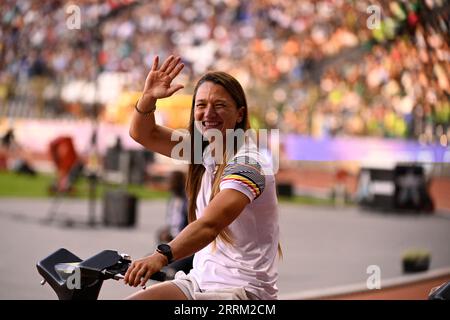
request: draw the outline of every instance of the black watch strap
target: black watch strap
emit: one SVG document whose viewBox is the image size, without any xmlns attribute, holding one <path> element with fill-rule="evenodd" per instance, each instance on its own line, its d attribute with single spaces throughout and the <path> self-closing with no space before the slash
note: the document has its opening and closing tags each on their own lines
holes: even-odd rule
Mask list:
<svg viewBox="0 0 450 320">
<path fill-rule="evenodd" d="M 173 261 L 173 257 L 171 247 L 167 244 L 159 244 L 156 249 L 156 251 L 166 256 L 168 260 L 168 264 L 169 264 Z"/>
</svg>

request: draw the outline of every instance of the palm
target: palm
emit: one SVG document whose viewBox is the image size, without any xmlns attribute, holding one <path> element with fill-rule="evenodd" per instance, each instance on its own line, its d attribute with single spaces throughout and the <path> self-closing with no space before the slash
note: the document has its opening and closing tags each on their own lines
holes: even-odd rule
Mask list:
<svg viewBox="0 0 450 320">
<path fill-rule="evenodd" d="M 151 71 L 148 76 L 145 85 L 144 92 L 150 94 L 155 98 L 162 98 L 167 97 L 171 84 L 171 78 L 162 72 L 158 71 Z"/>
<path fill-rule="evenodd" d="M 156 99 L 168 97 L 183 87 L 183 86 L 179 84 L 173 85 L 172 83 L 173 79 L 177 76 L 184 66 L 180 61 L 180 58 L 175 58 L 171 55 L 162 65 L 158 70 L 158 57 L 155 57 L 152 67 L 147 77 L 143 93 L 152 97 Z"/>
</svg>

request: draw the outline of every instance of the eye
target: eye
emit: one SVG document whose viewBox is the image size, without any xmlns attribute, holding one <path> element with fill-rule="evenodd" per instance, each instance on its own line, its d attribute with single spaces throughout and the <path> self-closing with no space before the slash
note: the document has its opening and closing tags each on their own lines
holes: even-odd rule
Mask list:
<svg viewBox="0 0 450 320">
<path fill-rule="evenodd" d="M 218 109 L 225 107 L 225 104 L 221 103 L 217 104 L 216 103 L 215 108 Z"/>
<path fill-rule="evenodd" d="M 197 105 L 196 103 L 196 108 L 200 109 L 205 108 L 206 104 L 204 103 L 198 103 Z"/>
</svg>

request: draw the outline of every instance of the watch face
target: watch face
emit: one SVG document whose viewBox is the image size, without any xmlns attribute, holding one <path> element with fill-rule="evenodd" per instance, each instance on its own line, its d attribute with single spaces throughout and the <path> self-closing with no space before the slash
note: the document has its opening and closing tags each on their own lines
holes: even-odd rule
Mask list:
<svg viewBox="0 0 450 320">
<path fill-rule="evenodd" d="M 159 245 L 158 245 L 157 249 L 164 253 L 168 253 L 171 252 L 171 249 L 169 245 L 165 244 L 161 244 Z"/>
<path fill-rule="evenodd" d="M 173 259 L 171 248 L 169 245 L 165 244 L 161 244 L 157 246 L 157 251 L 166 256 L 168 260 L 168 263 L 171 263 Z"/>
</svg>

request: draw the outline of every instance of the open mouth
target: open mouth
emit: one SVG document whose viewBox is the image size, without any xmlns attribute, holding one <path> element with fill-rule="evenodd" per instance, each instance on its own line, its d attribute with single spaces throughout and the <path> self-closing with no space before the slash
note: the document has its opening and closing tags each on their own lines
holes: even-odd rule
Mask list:
<svg viewBox="0 0 450 320">
<path fill-rule="evenodd" d="M 202 121 L 202 125 L 205 131 L 206 130 L 212 129 L 216 129 L 220 130 L 222 127 L 222 122 L 218 121 Z"/>
</svg>

